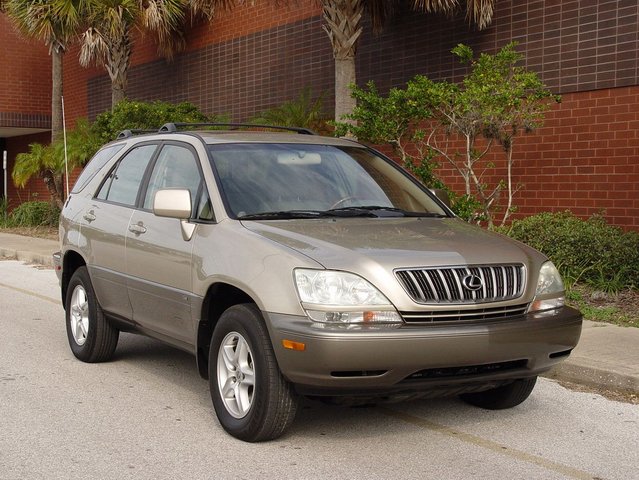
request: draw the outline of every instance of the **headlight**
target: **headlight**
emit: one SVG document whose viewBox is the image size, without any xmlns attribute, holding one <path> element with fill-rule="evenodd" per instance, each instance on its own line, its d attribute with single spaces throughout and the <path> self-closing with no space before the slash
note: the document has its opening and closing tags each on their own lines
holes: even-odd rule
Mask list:
<svg viewBox="0 0 639 480">
<path fill-rule="evenodd" d="M 351 273 L 327 270 L 295 269 L 295 280 L 297 291 L 303 306 L 311 319 L 317 322 L 339 324 L 381 323 L 401 323 L 402 319 L 387 298 L 365 279 Z"/>
<path fill-rule="evenodd" d="M 552 262 L 548 261 L 541 266 L 535 297 L 535 298 L 529 309 L 529 312 L 534 312 L 560 308 L 564 306 L 565 300 L 564 294 L 565 292 L 564 284 L 558 271 Z"/>
</svg>

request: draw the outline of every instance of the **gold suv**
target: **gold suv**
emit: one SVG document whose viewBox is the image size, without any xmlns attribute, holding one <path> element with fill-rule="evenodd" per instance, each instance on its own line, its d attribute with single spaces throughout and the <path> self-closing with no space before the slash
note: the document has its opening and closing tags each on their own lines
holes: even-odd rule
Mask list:
<svg viewBox="0 0 639 480">
<path fill-rule="evenodd" d="M 436 395 L 459 395 L 472 404 L 491 409 L 510 408 L 524 401 L 533 389 L 537 376 L 567 357 L 580 339 L 581 313 L 564 305 L 564 285 L 554 265 L 542 254 L 522 244 L 463 222 L 438 198 L 385 156 L 357 142 L 313 135 L 302 129 L 285 132 L 214 130 L 167 123 L 158 133 L 137 135 L 128 131 L 100 150 L 82 172 L 63 209 L 60 225 L 61 251 L 55 255 L 65 309 L 69 344 L 75 356 L 85 362 L 107 361 L 114 355 L 120 330 L 146 334 L 194 354 L 200 374 L 208 379 L 215 411 L 222 427 L 235 437 L 251 442 L 279 437 L 294 419 L 299 395 L 348 398 L 352 403 Z"/>
</svg>

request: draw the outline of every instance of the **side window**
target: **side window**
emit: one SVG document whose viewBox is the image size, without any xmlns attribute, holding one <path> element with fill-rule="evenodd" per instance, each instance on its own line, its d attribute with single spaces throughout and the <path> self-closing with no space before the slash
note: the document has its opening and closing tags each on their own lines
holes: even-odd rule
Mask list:
<svg viewBox="0 0 639 480">
<path fill-rule="evenodd" d="M 97 198 L 111 202 L 118 203 L 131 206 L 135 205 L 139 188 L 146 169 L 151 158 L 157 146 L 155 145 L 145 145 L 135 148 L 126 154 L 113 171 L 98 193 Z"/>
<path fill-rule="evenodd" d="M 162 149 L 158 156 L 153 169 L 146 192 L 144 201 L 143 208 L 149 210 L 153 209 L 153 203 L 156 191 L 163 189 L 187 189 L 191 192 L 192 212 L 196 204 L 201 183 L 201 177 L 196 158 L 192 151 L 187 148 L 175 145 L 165 145 Z"/>
<path fill-rule="evenodd" d="M 89 183 L 100 169 L 124 147 L 124 144 L 119 144 L 117 145 L 112 145 L 104 148 L 97 152 L 84 168 L 78 178 L 72 190 L 72 193 L 78 193 Z"/>
</svg>

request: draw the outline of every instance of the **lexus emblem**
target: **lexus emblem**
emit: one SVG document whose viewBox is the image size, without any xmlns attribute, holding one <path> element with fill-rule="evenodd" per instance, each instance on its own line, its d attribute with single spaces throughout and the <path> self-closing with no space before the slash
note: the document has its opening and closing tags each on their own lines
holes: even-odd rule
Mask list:
<svg viewBox="0 0 639 480">
<path fill-rule="evenodd" d="M 473 274 L 469 274 L 462 279 L 462 283 L 465 288 L 472 291 L 477 291 L 483 287 L 483 280 L 478 276 Z"/>
</svg>

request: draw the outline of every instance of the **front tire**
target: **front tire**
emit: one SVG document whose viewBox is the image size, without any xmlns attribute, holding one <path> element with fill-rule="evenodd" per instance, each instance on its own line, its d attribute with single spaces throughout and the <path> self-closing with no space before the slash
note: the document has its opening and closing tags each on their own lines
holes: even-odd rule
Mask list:
<svg viewBox="0 0 639 480">
<path fill-rule="evenodd" d="M 520 404 L 526 400 L 532 392 L 537 380 L 537 376 L 529 378 L 519 379 L 506 385 L 485 391 L 465 394 L 460 395 L 460 398 L 469 404 L 490 410 L 498 410 L 511 408 Z"/>
<path fill-rule="evenodd" d="M 244 304 L 231 307 L 222 314 L 212 336 L 209 357 L 210 392 L 217 417 L 224 429 L 233 436 L 244 441 L 255 442 L 274 439 L 282 435 L 294 420 L 297 407 L 297 397 L 292 387 L 280 372 L 263 318 L 256 306 L 251 304 Z"/>
<path fill-rule="evenodd" d="M 74 273 L 68 285 L 65 302 L 67 335 L 70 347 L 76 358 L 88 363 L 94 363 L 107 361 L 112 357 L 118 342 L 119 331 L 110 324 L 105 317 L 96 296 L 86 267 L 80 267 Z"/>
</svg>

